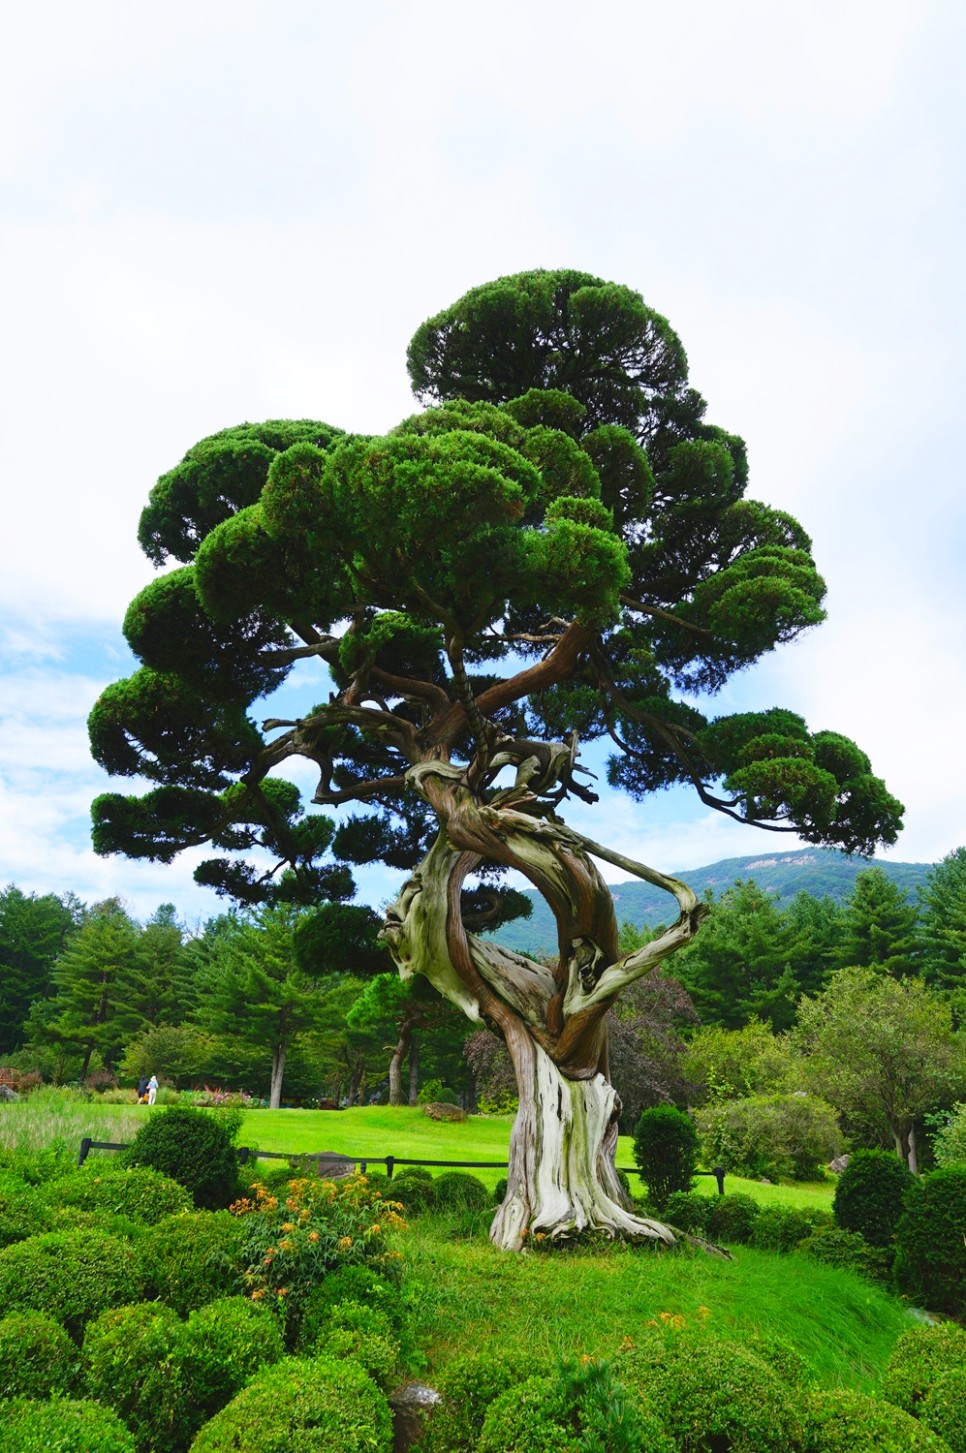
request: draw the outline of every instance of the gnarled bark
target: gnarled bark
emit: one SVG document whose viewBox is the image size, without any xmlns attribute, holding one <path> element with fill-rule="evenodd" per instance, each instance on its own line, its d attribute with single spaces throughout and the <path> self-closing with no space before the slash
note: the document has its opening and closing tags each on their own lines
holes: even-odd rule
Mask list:
<svg viewBox="0 0 966 1453">
<path fill-rule="evenodd" d="M 686 886 L 595 844 L 568 828 L 524 785 L 485 799 L 469 786 L 467 771 L 436 761 L 415 767 L 409 777 L 436 810 L 442 828 L 436 841 L 387 913 L 383 935 L 404 978 L 419 972 L 474 1021 L 484 1021 L 506 1041 L 516 1073 L 520 1106 L 511 1137 L 507 1195 L 491 1227 L 491 1239 L 505 1249 L 520 1249 L 532 1235 L 563 1238 L 590 1231 L 621 1238 L 675 1240 L 667 1227 L 632 1214 L 614 1169 L 619 1100 L 608 1078 L 606 1012 L 621 989 L 646 973 L 693 935 L 706 911 Z M 557 921 L 559 954 L 552 968 L 468 934 L 459 913 L 463 882 L 484 860 L 521 871 L 547 899 Z M 594 853 L 674 893 L 680 908 L 679 918 L 661 937 L 635 952 L 620 956 L 612 897 L 592 858 Z"/>
</svg>

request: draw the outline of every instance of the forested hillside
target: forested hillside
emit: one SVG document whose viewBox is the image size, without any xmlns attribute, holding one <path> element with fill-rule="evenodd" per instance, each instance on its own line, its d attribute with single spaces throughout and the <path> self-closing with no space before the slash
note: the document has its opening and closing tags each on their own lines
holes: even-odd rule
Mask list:
<svg viewBox="0 0 966 1453">
<path fill-rule="evenodd" d="M 711 893 L 718 897 L 737 882 L 752 879 L 762 889 L 785 904 L 802 891 L 816 898 L 829 897 L 840 905 L 851 895 L 857 875 L 869 866 L 868 860 L 833 850 L 810 847 L 802 850 L 729 858 L 701 868 L 673 873 L 687 882 L 701 898 Z M 637 927 L 653 927 L 674 915 L 677 907 L 665 892 L 644 882 L 630 881 L 612 886 L 619 922 L 629 921 Z M 553 919 L 545 901 L 533 892 L 533 912 L 529 918 L 512 921 L 492 935 L 496 942 L 532 956 L 553 955 L 556 951 L 556 937 Z M 932 864 L 875 861 L 892 882 L 914 901 L 917 888 L 925 883 Z"/>
</svg>

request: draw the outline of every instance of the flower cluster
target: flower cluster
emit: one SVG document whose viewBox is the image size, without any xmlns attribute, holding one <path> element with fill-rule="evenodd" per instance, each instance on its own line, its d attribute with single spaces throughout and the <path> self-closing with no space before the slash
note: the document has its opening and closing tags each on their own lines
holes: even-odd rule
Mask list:
<svg viewBox="0 0 966 1453">
<path fill-rule="evenodd" d="M 277 1195 L 258 1182 L 251 1187 L 252 1195 L 237 1202 L 229 1209 L 247 1220 L 244 1281 L 253 1300 L 274 1300 L 287 1312 L 290 1307 L 299 1308 L 310 1291 L 329 1272 L 342 1265 L 369 1262 L 385 1266 L 399 1259 L 400 1253 L 387 1247 L 386 1232 L 405 1228 L 399 1202 L 385 1200 L 369 1187 L 365 1177 L 356 1175 L 341 1181 L 303 1178 L 294 1179 Z"/>
</svg>

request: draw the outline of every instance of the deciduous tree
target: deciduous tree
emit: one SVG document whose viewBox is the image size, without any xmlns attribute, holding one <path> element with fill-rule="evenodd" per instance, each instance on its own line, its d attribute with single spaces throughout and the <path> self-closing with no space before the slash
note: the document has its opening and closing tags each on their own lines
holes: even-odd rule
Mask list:
<svg viewBox="0 0 966 1453">
<path fill-rule="evenodd" d="M 204 440 L 156 484 L 139 535 L 151 560 L 183 562 L 147 588 L 129 608 L 124 631 L 143 668 L 105 691 L 90 719 L 94 753 L 107 770 L 151 781 L 146 797 L 104 796 L 94 806 L 96 848 L 170 860 L 181 848 L 211 841 L 219 855 L 198 869 L 201 880 L 248 899 L 285 896 L 305 902 L 347 891 L 337 865 L 319 866 L 328 837 L 279 773 L 291 759 L 316 765 L 315 805 L 357 804 L 361 811 L 330 839 L 343 860 L 381 859 L 412 871 L 386 918 L 383 935 L 403 976 L 420 973 L 474 1021 L 485 1021 L 503 1037 L 515 1065 L 521 1104 L 511 1143 L 508 1192 L 491 1231 L 499 1246 L 519 1248 L 528 1232 L 667 1237 L 666 1228 L 634 1216 L 614 1171 L 618 1104 L 608 1076 L 607 1014 L 619 993 L 692 938 L 706 911 L 687 887 L 568 827 L 559 814 L 568 797 L 595 798 L 580 776 L 578 740 L 609 736 L 614 748 L 608 780 L 640 800 L 673 783 L 689 783 L 704 803 L 733 818 L 862 852 L 896 836 L 901 811 L 855 744 L 782 708 L 712 717 L 697 708 L 739 670 L 822 620 L 824 588 L 804 529 L 788 515 L 746 498 L 747 460 L 741 439 L 705 421 L 705 401 L 688 383 L 686 355 L 671 326 L 632 290 L 574 271 L 520 273 L 475 290 L 419 328 L 408 355 L 415 391 L 428 407 L 381 437 L 350 436 L 314 421 L 239 426 Z M 560 946 L 554 964 L 536 963 L 477 936 L 462 914 L 477 871 L 518 869 L 552 904 Z M 677 917 L 660 937 L 622 954 L 612 902 L 595 858 L 662 886 L 676 901 Z M 258 728 L 247 711 L 306 656 L 329 664 L 331 695 L 296 721 L 269 717 Z M 257 848 L 262 865 L 236 857 Z"/>
</svg>

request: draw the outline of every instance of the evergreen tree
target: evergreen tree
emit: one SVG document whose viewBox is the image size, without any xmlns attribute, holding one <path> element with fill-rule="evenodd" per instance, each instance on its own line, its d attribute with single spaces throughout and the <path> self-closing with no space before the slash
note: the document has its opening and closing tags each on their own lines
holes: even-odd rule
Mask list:
<svg viewBox="0 0 966 1453">
<path fill-rule="evenodd" d="M 129 1007 L 138 978 L 138 926 L 115 897 L 96 904 L 85 912 L 81 923 L 50 971 L 55 992 L 44 1016 L 33 1021 L 41 1040 L 79 1058 L 78 1078 L 85 1079 L 96 1051 L 106 1068 L 112 1068 L 120 1058 L 125 1042 L 144 1024 L 139 1015 Z"/>
<path fill-rule="evenodd" d="M 50 993 L 52 966 L 78 922 L 82 906 L 71 893 L 64 896 L 27 894 L 11 883 L 0 894 L 0 1055 L 15 1051 L 23 1042 L 25 1022 L 32 1003 Z"/>
<path fill-rule="evenodd" d="M 838 965 L 840 944 L 842 935 L 842 911 L 833 898 L 827 895 L 820 898 L 802 890 L 794 896 L 783 916 L 790 936 L 789 955 L 797 985 L 802 993 L 816 993 L 823 987 L 829 976 Z"/>
<path fill-rule="evenodd" d="M 852 892 L 845 905 L 842 916 L 842 936 L 839 949 L 839 966 L 880 967 L 897 978 L 914 970 L 916 907 L 908 901 L 905 893 L 877 866 L 858 873 Z"/>
<path fill-rule="evenodd" d="M 966 847 L 959 847 L 947 855 L 930 872 L 925 886 L 919 890 L 920 915 L 918 937 L 919 958 L 922 976 L 930 984 L 952 991 L 962 991 L 966 985 Z"/>
</svg>

